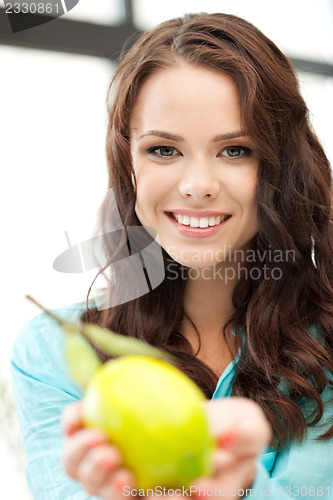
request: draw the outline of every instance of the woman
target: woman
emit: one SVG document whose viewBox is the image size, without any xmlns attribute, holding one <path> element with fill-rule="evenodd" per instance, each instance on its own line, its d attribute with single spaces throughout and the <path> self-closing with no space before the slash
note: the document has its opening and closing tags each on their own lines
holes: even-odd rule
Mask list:
<svg viewBox="0 0 333 500">
<path fill-rule="evenodd" d="M 202 389 L 210 400 L 207 410 L 212 430 L 220 444 L 214 459 L 214 475 L 196 480 L 201 492 L 240 497 L 248 487 L 256 497 L 296 496 L 329 498 L 332 488 L 333 457 L 332 448 L 332 340 L 333 324 L 332 283 L 332 180 L 329 164 L 308 120 L 308 111 L 301 96 L 293 67 L 276 46 L 251 24 L 239 18 L 222 14 L 202 14 L 171 20 L 143 35 L 121 60 L 111 86 L 107 146 L 110 182 L 125 228 L 139 225 L 155 230 L 164 255 L 165 278 L 159 286 L 136 299 L 113 307 L 64 309 L 64 317 L 82 317 L 82 321 L 95 322 L 126 335 L 140 337 L 175 354 L 181 367 Z M 120 452 L 99 432 L 82 428 L 80 403 L 67 404 L 82 395 L 66 377 L 61 356 L 61 336 L 43 314 L 31 322 L 16 342 L 13 359 L 13 382 L 28 460 L 28 478 L 36 498 L 87 498 L 78 483 L 90 494 L 104 499 L 123 497 L 125 486 L 135 490 L 135 478 L 122 465 Z M 111 235 L 107 232 L 112 207 L 108 196 L 101 207 L 101 220 L 109 262 L 116 258 Z M 66 473 L 77 482 L 66 479 L 61 468 L 62 443 L 59 421 L 63 408 L 67 407 L 62 418 L 65 444 L 63 455 Z M 106 297 L 112 297 L 114 283 L 111 279 Z M 321 462 L 314 466 L 314 456 Z"/>
</svg>

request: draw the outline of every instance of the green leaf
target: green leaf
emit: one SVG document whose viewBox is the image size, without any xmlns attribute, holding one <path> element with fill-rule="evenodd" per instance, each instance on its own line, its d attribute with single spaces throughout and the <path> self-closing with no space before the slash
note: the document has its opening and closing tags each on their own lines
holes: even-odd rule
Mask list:
<svg viewBox="0 0 333 500">
<path fill-rule="evenodd" d="M 155 347 L 136 338 L 120 335 L 110 330 L 104 329 L 96 325 L 88 324 L 80 324 L 80 331 L 100 348 L 104 352 L 112 356 L 143 355 L 167 361 L 171 361 L 173 358 L 170 354 L 163 350 Z"/>
<path fill-rule="evenodd" d="M 65 343 L 65 355 L 70 375 L 82 388 L 86 388 L 97 370 L 102 364 L 93 348 L 85 338 L 80 333 L 76 332 L 66 336 Z"/>
</svg>

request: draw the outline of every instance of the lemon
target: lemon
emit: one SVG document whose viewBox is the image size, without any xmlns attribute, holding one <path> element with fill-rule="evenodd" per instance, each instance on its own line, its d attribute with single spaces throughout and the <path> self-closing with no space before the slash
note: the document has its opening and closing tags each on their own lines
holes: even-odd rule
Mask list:
<svg viewBox="0 0 333 500">
<path fill-rule="evenodd" d="M 197 477 L 208 475 L 212 472 L 212 454 L 215 444 L 211 435 L 204 405 L 205 397 L 201 390 L 183 373 L 169 362 L 175 359 L 167 352 L 134 338 L 123 336 L 94 324 L 74 323 L 64 320 L 45 308 L 31 296 L 26 297 L 34 303 L 60 324 L 65 334 L 65 346 L 64 353 L 70 374 L 81 386 L 84 392 L 83 400 L 83 423 L 87 426 L 102 429 L 108 436 L 111 443 L 118 447 L 123 456 L 124 463 L 134 474 L 138 488 L 145 490 L 159 486 L 171 489 L 186 487 Z M 119 357 L 102 364 L 93 346 L 106 354 Z"/>
<path fill-rule="evenodd" d="M 106 432 L 111 443 L 117 446 L 123 455 L 124 463 L 134 474 L 138 488 L 148 489 L 158 486 L 169 488 L 187 487 L 194 478 L 210 474 L 213 442 L 209 429 L 206 413 L 203 404 L 205 397 L 201 391 L 188 377 L 175 367 L 163 361 L 142 355 L 128 355 L 106 363 L 97 370 L 87 388 L 83 401 L 83 420 L 85 425 L 102 429 Z"/>
</svg>

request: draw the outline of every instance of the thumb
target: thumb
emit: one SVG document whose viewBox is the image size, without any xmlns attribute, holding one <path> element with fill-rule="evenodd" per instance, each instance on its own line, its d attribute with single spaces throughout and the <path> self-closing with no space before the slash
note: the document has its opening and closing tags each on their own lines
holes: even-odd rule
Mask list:
<svg viewBox="0 0 333 500">
<path fill-rule="evenodd" d="M 270 443 L 272 436 L 272 432 L 271 427 L 263 411 L 259 405 L 250 399 L 241 397 L 228 397 L 206 402 L 206 409 L 212 432 L 220 448 L 227 450 L 237 456 L 242 457 L 252 455 L 259 455 Z"/>
</svg>

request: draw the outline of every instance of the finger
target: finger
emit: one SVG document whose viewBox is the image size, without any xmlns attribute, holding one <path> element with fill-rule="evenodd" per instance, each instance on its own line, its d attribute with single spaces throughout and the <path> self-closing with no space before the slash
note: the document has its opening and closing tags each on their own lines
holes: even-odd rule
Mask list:
<svg viewBox="0 0 333 500">
<path fill-rule="evenodd" d="M 84 457 L 78 465 L 76 475 L 78 481 L 82 483 L 86 490 L 92 495 L 98 495 L 101 487 L 108 484 L 108 479 L 111 471 L 113 471 L 119 467 L 122 462 L 122 457 L 118 449 L 107 444 L 108 445 L 101 445 L 88 450 Z"/>
<path fill-rule="evenodd" d="M 136 483 L 135 478 L 131 471 L 124 468 L 120 468 L 115 471 L 110 473 L 109 474 L 108 481 L 105 485 L 100 488 L 99 492 L 99 496 L 106 500 L 124 500 L 124 496 L 131 499 L 135 498 L 137 493 L 136 487 Z"/>
<path fill-rule="evenodd" d="M 181 493 L 182 489 L 179 489 L 179 490 L 178 494 L 169 494 L 168 490 L 165 495 L 166 497 L 167 495 L 167 500 L 179 500 L 184 497 Z M 161 494 L 157 494 L 159 495 L 147 495 L 146 498 L 148 500 L 160 500 L 161 496 Z M 188 493 L 189 492 L 189 488 L 187 488 Z M 187 496 L 189 495 L 185 493 L 186 497 Z"/>
<path fill-rule="evenodd" d="M 93 448 L 98 446 L 107 444 L 108 442 L 106 435 L 102 431 L 95 429 L 80 429 L 73 435 L 65 439 L 63 451 L 63 463 L 65 471 L 72 479 L 77 479 L 77 470 L 80 463 L 84 458 L 88 451 Z"/>
<path fill-rule="evenodd" d="M 163 498 L 167 497 L 167 500 L 180 500 L 180 498 L 188 497 L 189 496 L 190 488 L 188 487 L 180 487 L 182 488 L 178 488 L 171 490 L 165 489 L 165 491 L 163 491 Z M 162 490 L 158 489 L 158 494 L 148 495 L 145 498 L 148 500 L 157 500 L 161 498 L 162 494 Z"/>
<path fill-rule="evenodd" d="M 62 414 L 61 420 L 61 424 L 62 430 L 64 435 L 70 436 L 71 435 L 78 430 L 83 427 L 82 420 L 82 402 L 78 400 L 78 402 L 68 405 L 65 409 Z"/>
<path fill-rule="evenodd" d="M 213 452 L 213 467 L 212 474 L 215 475 L 221 470 L 224 469 L 231 467 L 238 459 L 237 455 L 235 455 L 235 453 L 219 448 Z"/>
<path fill-rule="evenodd" d="M 240 397 L 231 397 L 211 401 L 206 405 L 206 409 L 210 423 L 212 432 L 218 443 L 219 447 L 241 456 L 254 455 L 258 455 L 270 443 L 272 435 L 271 428 L 262 409 L 259 405 L 249 399 Z"/>
<path fill-rule="evenodd" d="M 102 487 L 101 487 L 98 494 L 98 497 L 104 500 L 124 500 L 123 494 L 111 485 L 106 485 Z M 131 500 L 135 498 L 134 497 L 130 495 L 126 496 Z"/>
<path fill-rule="evenodd" d="M 256 461 L 252 456 L 251 458 L 244 458 L 234 461 L 230 467 L 224 468 L 214 475 L 215 476 L 199 478 L 192 483 L 190 492 L 195 496 L 204 496 L 202 497 L 212 496 L 211 491 L 217 492 L 218 496 L 223 496 L 237 498 L 244 495 L 244 490 L 251 487 L 257 472 Z"/>
</svg>

